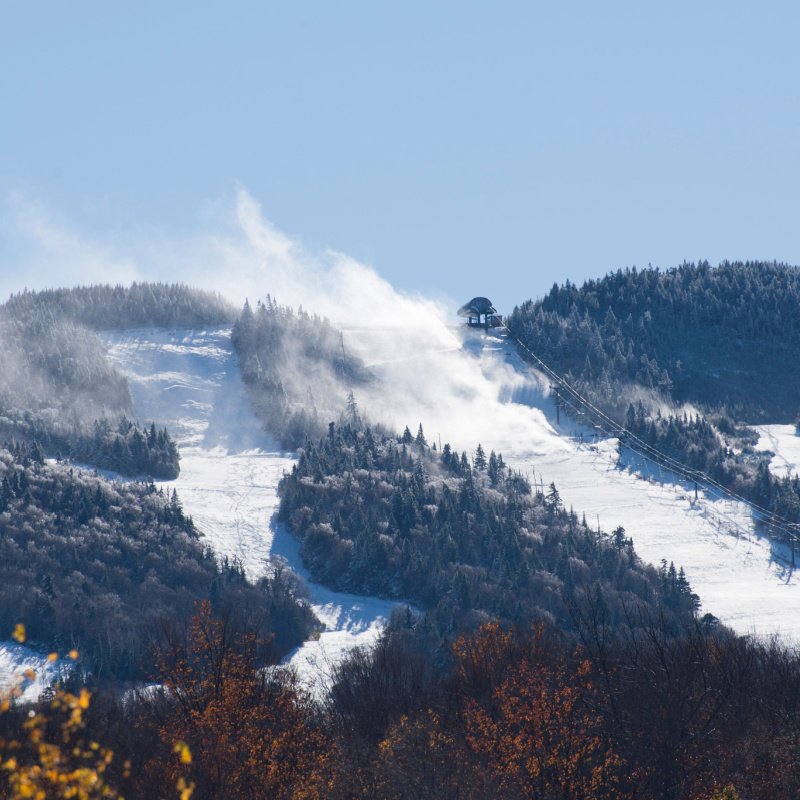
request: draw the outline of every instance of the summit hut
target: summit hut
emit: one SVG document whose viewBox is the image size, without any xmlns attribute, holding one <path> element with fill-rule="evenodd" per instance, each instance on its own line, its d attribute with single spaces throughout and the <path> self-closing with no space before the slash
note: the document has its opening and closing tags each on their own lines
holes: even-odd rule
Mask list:
<svg viewBox="0 0 800 800">
<path fill-rule="evenodd" d="M 458 310 L 458 315 L 466 318 L 466 324 L 471 327 L 494 328 L 502 326 L 502 316 L 497 313 L 490 300 L 485 297 L 475 297 Z"/>
</svg>

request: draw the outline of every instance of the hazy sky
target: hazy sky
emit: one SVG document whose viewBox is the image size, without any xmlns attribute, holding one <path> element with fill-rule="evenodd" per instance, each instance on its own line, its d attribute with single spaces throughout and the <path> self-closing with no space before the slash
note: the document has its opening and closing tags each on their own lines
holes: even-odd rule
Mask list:
<svg viewBox="0 0 800 800">
<path fill-rule="evenodd" d="M 333 249 L 369 265 L 401 290 L 462 302 L 475 294 L 488 294 L 502 310 L 561 281 L 581 281 L 627 264 L 671 266 L 684 260 L 761 258 L 800 262 L 796 194 L 800 181 L 800 6 L 794 3 L 746 3 L 322 2 L 0 2 L 0 289 L 141 277 L 191 277 L 194 259 L 200 276 L 213 273 L 219 251 L 203 245 L 237 237 L 237 208 L 244 187 L 276 230 L 314 254 Z"/>
</svg>

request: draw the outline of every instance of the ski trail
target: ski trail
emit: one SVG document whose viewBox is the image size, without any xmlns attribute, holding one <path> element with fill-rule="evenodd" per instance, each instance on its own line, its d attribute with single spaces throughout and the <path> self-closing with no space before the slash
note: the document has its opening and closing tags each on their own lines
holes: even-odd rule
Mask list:
<svg viewBox="0 0 800 800">
<path fill-rule="evenodd" d="M 373 643 L 389 619 L 394 602 L 334 592 L 310 581 L 299 554 L 299 545 L 275 518 L 279 500 L 276 489 L 284 472 L 293 468 L 294 456 L 279 449 L 252 412 L 230 340 L 230 328 L 212 328 L 203 331 L 151 329 L 107 334 L 105 338 L 111 361 L 130 380 L 136 417 L 143 422 L 153 420 L 167 427 L 179 446 L 182 472 L 177 480 L 161 483 L 167 489 L 176 488 L 184 508 L 217 554 L 240 560 L 249 578 L 264 576 L 273 561 L 283 560 L 307 581 L 312 608 L 325 627 L 318 639 L 305 643 L 288 658 L 306 683 L 319 685 L 325 680 L 326 670 L 353 646 Z"/>
<path fill-rule="evenodd" d="M 795 425 L 778 424 L 780 425 L 759 425 L 751 426 L 761 435 L 755 449 L 771 451 L 775 454 L 770 463 L 770 470 L 779 477 L 783 477 L 800 473 L 800 435 L 797 434 Z"/>
<path fill-rule="evenodd" d="M 544 488 L 554 481 L 566 507 L 586 516 L 588 524 L 608 532 L 621 525 L 634 541 L 638 555 L 656 566 L 664 560 L 683 567 L 694 591 L 699 594 L 704 608 L 740 633 L 764 636 L 779 634 L 793 642 L 800 641 L 800 575 L 792 569 L 789 549 L 758 534 L 750 507 L 701 490 L 696 500 L 693 485 L 626 450 L 621 467 L 617 463 L 617 439 L 598 439 L 595 431 L 563 415 L 559 424 L 548 381 L 520 358 L 511 342 L 489 335 L 432 324 L 429 330 L 385 331 L 354 324 L 345 325 L 345 342 L 369 364 L 378 379 L 374 387 L 362 387 L 358 400 L 369 413 L 399 430 L 422 423 L 429 440 L 441 440 L 471 454 L 479 441 L 486 451 L 501 452 L 507 463 Z M 779 451 L 800 442 L 800 437 L 790 438 L 784 430 Z M 800 449 L 786 463 L 800 463 Z"/>
</svg>

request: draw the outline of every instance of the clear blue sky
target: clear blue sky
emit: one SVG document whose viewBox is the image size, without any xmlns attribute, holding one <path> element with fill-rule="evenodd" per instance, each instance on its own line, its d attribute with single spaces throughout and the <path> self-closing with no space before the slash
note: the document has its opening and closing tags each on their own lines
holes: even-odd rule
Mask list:
<svg viewBox="0 0 800 800">
<path fill-rule="evenodd" d="M 800 186 L 800 8 L 797 4 L 445 2 L 58 2 L 0 2 L 0 203 L 19 196 L 50 209 L 83 237 L 151 228 L 180 237 L 202 228 L 209 205 L 243 185 L 259 200 L 269 220 L 313 249 L 333 247 L 370 264 L 400 289 L 464 300 L 485 293 L 504 309 L 567 279 L 578 282 L 627 264 L 671 266 L 685 259 L 762 258 L 800 262 L 797 191 Z M 6 278 L 19 268 L 17 247 L 6 223 L 0 243 L 0 271 Z"/>
</svg>

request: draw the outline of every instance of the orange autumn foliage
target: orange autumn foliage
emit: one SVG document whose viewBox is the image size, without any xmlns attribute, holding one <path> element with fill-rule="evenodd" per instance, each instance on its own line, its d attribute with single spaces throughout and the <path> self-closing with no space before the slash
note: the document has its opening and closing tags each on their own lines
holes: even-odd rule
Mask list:
<svg viewBox="0 0 800 800">
<path fill-rule="evenodd" d="M 307 701 L 285 673 L 258 669 L 254 662 L 255 642 L 253 637 L 247 637 L 235 647 L 223 621 L 213 616 L 209 602 L 203 602 L 192 620 L 188 644 L 184 651 L 173 655 L 172 663 L 164 670 L 164 690 L 169 702 L 169 712 L 160 728 L 160 737 L 164 747 L 176 749 L 152 768 L 162 772 L 162 776 L 150 775 L 158 782 L 173 782 L 188 771 L 196 785 L 195 799 L 225 797 L 240 798 L 313 798 L 325 794 L 325 774 L 331 761 L 331 746 L 313 719 Z M 183 747 L 175 747 L 174 742 L 184 743 L 191 753 L 191 765 L 187 765 Z"/>
<path fill-rule="evenodd" d="M 484 624 L 475 634 L 469 636 L 461 635 L 452 647 L 455 660 L 454 672 L 457 685 L 462 693 L 472 697 L 478 697 L 492 691 L 500 681 L 509 664 L 520 656 L 520 645 L 512 632 L 503 629 L 497 621 Z"/>
<path fill-rule="evenodd" d="M 597 800 L 619 797 L 618 788 L 623 763 L 613 750 L 604 729 L 604 720 L 598 709 L 600 694 L 593 683 L 591 665 L 587 660 L 564 658 L 560 651 L 548 647 L 542 628 L 537 628 L 526 643 L 527 653 L 507 666 L 488 699 L 482 701 L 466 697 L 463 713 L 468 742 L 475 752 L 484 755 L 503 789 L 512 796 L 545 800 Z M 498 668 L 493 658 L 509 653 L 512 636 L 495 626 L 485 626 L 473 640 L 461 640 L 456 650 L 459 671 L 466 676 L 480 663 L 498 681 Z"/>
<path fill-rule="evenodd" d="M 378 757 L 375 764 L 376 780 L 375 794 L 387 800 L 441 800 L 445 798 L 472 798 L 474 781 L 468 780 L 470 765 L 460 739 L 436 711 L 430 709 L 414 718 L 403 715 L 398 722 L 392 725 L 378 746 Z"/>
</svg>

